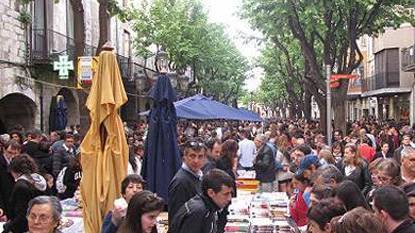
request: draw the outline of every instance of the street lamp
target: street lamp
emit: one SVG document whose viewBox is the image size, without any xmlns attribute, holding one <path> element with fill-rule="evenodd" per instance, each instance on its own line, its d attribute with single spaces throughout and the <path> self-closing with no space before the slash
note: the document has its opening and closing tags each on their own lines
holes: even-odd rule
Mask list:
<svg viewBox="0 0 415 233">
<path fill-rule="evenodd" d="M 156 67 L 159 73 L 163 74 L 167 74 L 168 70 L 168 56 L 166 52 L 165 52 L 163 48 L 162 48 L 157 52 L 156 57 Z"/>
</svg>

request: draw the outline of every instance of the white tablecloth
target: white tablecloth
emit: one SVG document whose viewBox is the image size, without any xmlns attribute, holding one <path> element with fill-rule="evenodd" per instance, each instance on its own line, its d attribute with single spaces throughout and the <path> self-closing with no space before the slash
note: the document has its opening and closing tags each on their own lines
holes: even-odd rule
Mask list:
<svg viewBox="0 0 415 233">
<path fill-rule="evenodd" d="M 84 227 L 83 220 L 82 218 L 72 217 L 65 217 L 65 218 L 69 219 L 74 222 L 73 223 L 71 226 L 67 227 L 66 227 L 60 230 L 64 233 L 83 233 L 84 231 Z"/>
</svg>

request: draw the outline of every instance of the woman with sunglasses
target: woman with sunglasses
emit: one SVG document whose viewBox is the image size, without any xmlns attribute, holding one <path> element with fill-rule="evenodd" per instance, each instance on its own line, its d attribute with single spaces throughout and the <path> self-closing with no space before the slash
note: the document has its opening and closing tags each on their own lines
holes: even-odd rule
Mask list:
<svg viewBox="0 0 415 233">
<path fill-rule="evenodd" d="M 156 221 L 158 216 L 164 208 L 164 203 L 162 199 L 158 197 L 150 191 L 142 191 L 142 192 L 135 194 L 129 202 L 126 216 L 117 233 L 157 233 Z"/>
</svg>

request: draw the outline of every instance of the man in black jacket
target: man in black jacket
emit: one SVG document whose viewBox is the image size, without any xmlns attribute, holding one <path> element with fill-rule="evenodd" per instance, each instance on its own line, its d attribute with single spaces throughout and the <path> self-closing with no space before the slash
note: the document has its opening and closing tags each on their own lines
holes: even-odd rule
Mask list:
<svg viewBox="0 0 415 233">
<path fill-rule="evenodd" d="M 409 217 L 409 204 L 408 199 L 406 195 L 402 190 L 397 187 L 393 186 L 385 186 L 378 189 L 374 192 L 374 201 L 373 208 L 376 214 L 380 220 L 384 223 L 386 227 L 387 233 L 415 233 L 415 225 Z"/>
<path fill-rule="evenodd" d="M 233 179 L 224 171 L 217 169 L 212 169 L 208 174 L 203 177 L 202 184 L 202 193 L 194 197 L 185 203 L 174 216 L 172 221 L 171 228 L 169 228 L 169 233 L 216 233 L 218 229 L 217 221 L 218 217 L 218 212 L 229 204 L 232 198 Z"/>
<path fill-rule="evenodd" d="M 24 146 L 24 152 L 31 156 L 36 162 L 42 172 L 52 173 L 52 159 L 50 155 L 46 152 L 41 149 L 40 142 L 42 138 L 42 133 L 39 129 L 34 129 L 31 133 L 31 140 L 27 142 Z"/>
<path fill-rule="evenodd" d="M 207 161 L 203 167 L 202 170 L 204 175 L 205 174 L 206 174 L 211 170 L 215 168 L 217 168 L 217 161 L 219 160 L 221 152 L 221 147 L 222 145 L 220 140 L 216 139 L 210 139 L 207 143 Z"/>
<path fill-rule="evenodd" d="M 408 134 L 406 134 L 402 136 L 401 146 L 394 151 L 393 157 L 400 165 L 401 163 L 401 159 L 402 153 L 405 148 L 412 148 L 411 143 L 412 136 Z"/>
<path fill-rule="evenodd" d="M 13 177 L 9 171 L 9 167 L 11 160 L 15 157 L 20 155 L 21 151 L 21 144 L 14 140 L 11 140 L 5 144 L 5 149 L 3 155 L 0 154 L 0 220 L 2 217 L 5 221 L 5 218 L 8 214 L 10 209 L 9 202 L 13 188 L 15 182 Z"/>
<path fill-rule="evenodd" d="M 184 151 L 182 159 L 183 161 L 182 167 L 179 170 L 175 175 L 169 185 L 168 192 L 168 212 L 169 226 L 171 221 L 176 213 L 182 206 L 186 202 L 194 196 L 200 192 L 201 178 L 203 174 L 201 169 L 204 165 L 206 161 L 206 148 L 204 144 L 201 140 L 197 139 L 189 139 L 184 145 Z"/>
<path fill-rule="evenodd" d="M 54 153 L 52 157 L 52 162 L 53 174 L 55 178 L 56 178 L 61 170 L 65 167 L 69 165 L 70 157 L 75 158 L 76 152 L 76 148 L 74 145 L 74 136 L 71 134 L 66 134 L 64 140 L 64 142 L 61 147 L 58 148 Z"/>
<path fill-rule="evenodd" d="M 254 140 L 257 148 L 257 155 L 254 162 L 254 169 L 256 172 L 256 179 L 260 181 L 260 191 L 265 192 L 273 192 L 273 184 L 276 178 L 275 161 L 275 155 L 271 147 L 266 144 L 267 140 L 265 135 L 257 135 Z"/>
</svg>

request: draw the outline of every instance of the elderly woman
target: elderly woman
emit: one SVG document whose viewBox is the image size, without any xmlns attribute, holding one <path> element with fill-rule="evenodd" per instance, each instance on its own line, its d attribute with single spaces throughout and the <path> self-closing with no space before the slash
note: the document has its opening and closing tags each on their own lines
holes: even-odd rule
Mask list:
<svg viewBox="0 0 415 233">
<path fill-rule="evenodd" d="M 62 209 L 61 205 L 59 201 L 56 197 L 50 196 L 39 196 L 29 201 L 29 206 L 27 211 L 28 227 L 29 228 L 28 233 L 57 233 L 61 232 L 58 229 L 61 218 Z"/>
</svg>

